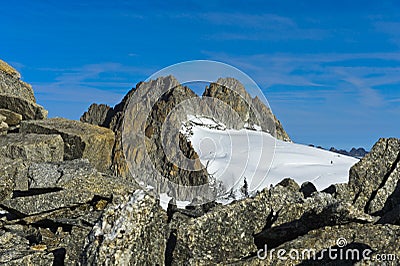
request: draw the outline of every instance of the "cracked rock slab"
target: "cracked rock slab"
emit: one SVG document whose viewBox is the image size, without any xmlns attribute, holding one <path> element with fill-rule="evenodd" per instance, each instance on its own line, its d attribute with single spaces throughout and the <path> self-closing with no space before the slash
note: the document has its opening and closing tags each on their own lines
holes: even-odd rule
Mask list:
<svg viewBox="0 0 400 266">
<path fill-rule="evenodd" d="M 28 188 L 28 168 L 31 162 L 20 159 L 11 159 L 7 157 L 2 157 L 0 161 L 0 172 L 2 176 L 2 178 L 11 178 L 9 179 L 13 181 L 13 186 L 12 186 L 14 190 L 27 190 Z"/>
<path fill-rule="evenodd" d="M 167 215 L 160 207 L 158 201 L 141 190 L 137 190 L 132 194 L 114 198 L 113 203 L 108 206 L 99 222 L 93 227 L 92 231 L 88 237 L 86 246 L 83 255 L 82 265 L 164 265 L 164 254 L 166 247 L 166 235 Z"/>
<path fill-rule="evenodd" d="M 58 187 L 62 188 L 67 183 L 74 178 L 84 178 L 87 176 L 96 175 L 97 171 L 91 166 L 88 160 L 82 159 L 79 159 L 70 161 L 58 163 L 34 163 L 30 166 L 28 171 L 29 183 L 29 189 L 41 188 Z"/>
<path fill-rule="evenodd" d="M 74 194 L 69 191 L 62 190 L 60 191 L 47 193 L 30 196 L 21 197 L 13 198 L 9 200 L 2 202 L 2 206 L 7 208 L 10 212 L 21 213 L 24 215 L 33 215 L 37 214 L 51 211 L 56 209 L 65 208 L 70 208 L 89 201 L 93 198 L 93 194 L 88 192 L 83 192 Z"/>
<path fill-rule="evenodd" d="M 114 133 L 109 129 L 77 121 L 60 118 L 52 118 L 52 119 L 28 121 L 22 121 L 20 132 L 25 133 L 54 134 L 60 134 L 64 142 L 64 160 L 71 160 L 81 158 L 88 159 L 95 168 L 101 171 L 108 171 L 111 165 L 111 159 L 114 142 Z"/>
<path fill-rule="evenodd" d="M 22 81 L 20 73 L 8 64 L 2 60 L 0 60 L 0 93 L 5 93 L 28 100 L 32 102 L 36 102 L 32 86 Z"/>
<path fill-rule="evenodd" d="M 0 168 L 0 202 L 6 199 L 7 199 L 11 198 L 12 194 L 12 190 L 14 189 L 14 169 L 9 165 L 5 165 Z"/>
<path fill-rule="evenodd" d="M 23 243 L 20 250 L 15 244 L 13 251 L 7 250 L 10 260 L 15 261 L 23 259 L 22 263 L 33 256 L 36 262 L 31 265 L 78 265 L 83 248 L 85 239 L 113 198 L 120 198 L 124 195 L 131 195 L 137 188 L 136 186 L 116 177 L 103 175 L 95 170 L 86 159 L 80 159 L 56 163 L 43 163 L 33 164 L 29 170 L 31 188 L 26 191 L 14 191 L 14 197 L 0 203 L 1 216 L 0 229 L 5 228 L 13 234 L 18 231 L 26 231 L 30 228 L 34 228 L 36 232 L 19 234 Z M 48 263 L 46 259 L 47 254 L 53 255 L 52 263 Z M 0 242 L 0 249 L 8 247 Z M 21 252 L 25 249 L 29 252 Z M 151 215 L 146 218 L 152 219 Z"/>
<path fill-rule="evenodd" d="M 4 116 L 5 118 L 6 119 L 2 120 L 10 126 L 17 126 L 22 120 L 22 115 L 20 114 L 7 109 L 0 109 L 0 116 Z"/>
<path fill-rule="evenodd" d="M 172 265 L 178 265 L 185 263 L 188 265 L 223 263 L 227 263 L 235 258 L 245 257 L 256 251 L 257 248 L 254 242 L 253 234 L 260 232 L 271 220 L 274 212 L 279 210 L 286 205 L 292 205 L 303 202 L 303 198 L 300 192 L 295 192 L 288 188 L 282 186 L 278 186 L 271 190 L 265 189 L 253 198 L 249 198 L 224 206 L 218 206 L 214 208 L 209 212 L 200 217 L 188 219 L 186 222 L 174 222 L 175 214 L 172 219 L 172 224 L 176 224 L 169 229 L 175 231 L 176 245 L 172 253 Z M 294 212 L 290 214 L 297 217 L 298 213 Z M 282 215 L 281 221 L 286 221 L 284 215 Z"/>
<path fill-rule="evenodd" d="M 44 109 L 41 105 L 39 105 L 34 102 L 21 98 L 13 96 L 8 94 L 0 93 L 0 108 L 10 110 L 16 113 L 21 114 L 24 120 L 39 119 L 43 119 L 47 118 L 48 111 Z"/>
<path fill-rule="evenodd" d="M 4 136 L 0 136 L 0 157 L 6 157 L 12 159 L 19 159 L 31 162 L 55 162 L 62 161 L 64 153 L 64 144 L 62 139 L 59 135 L 29 134 L 16 134 L 8 134 Z"/>
<path fill-rule="evenodd" d="M 399 179 L 400 155 L 400 139 L 390 138 L 392 139 L 380 139 L 373 147 L 370 153 L 366 156 L 354 166 L 350 170 L 349 188 L 348 193 L 344 193 L 343 196 L 348 198 L 353 201 L 355 206 L 363 210 L 368 213 L 373 214 L 379 212 L 383 207 L 389 196 L 394 190 Z"/>
<path fill-rule="evenodd" d="M 310 231 L 328 225 L 333 225 L 347 223 L 354 221 L 366 223 L 376 221 L 371 217 L 345 203 L 341 203 L 331 195 L 326 193 L 315 193 L 309 197 L 305 198 L 292 182 L 285 182 L 268 190 L 264 190 L 252 198 L 245 199 L 225 206 L 217 206 L 203 216 L 186 220 L 179 219 L 175 223 L 176 215 L 173 216 L 170 229 L 176 239 L 176 244 L 172 253 L 172 265 L 179 265 L 183 263 L 191 265 L 220 263 L 224 264 L 248 256 L 257 251 L 257 247 L 266 241 L 277 245 L 289 241 Z"/>
<path fill-rule="evenodd" d="M 14 197 L 1 203 L 7 209 L 18 214 L 27 215 L 33 215 L 52 211 L 63 208 L 69 208 L 89 202 L 96 196 L 107 198 L 111 198 L 115 194 L 123 194 L 128 193 L 134 188 L 121 180 L 116 180 L 115 177 L 105 176 L 91 168 L 87 160 L 75 160 L 61 163 L 57 169 L 52 169 L 56 172 L 65 172 L 65 176 L 56 176 L 57 180 L 45 179 L 52 176 L 52 174 L 48 175 L 43 179 L 35 180 L 30 180 L 30 184 L 35 184 L 35 188 L 40 190 L 29 190 L 25 192 L 14 193 Z"/>
<path fill-rule="evenodd" d="M 0 229 L 0 264 L 20 266 L 21 265 L 52 265 L 54 258 L 53 254 L 48 252 L 42 251 L 35 251 L 31 246 L 27 238 L 20 235 L 12 230 L 4 230 Z"/>
</svg>

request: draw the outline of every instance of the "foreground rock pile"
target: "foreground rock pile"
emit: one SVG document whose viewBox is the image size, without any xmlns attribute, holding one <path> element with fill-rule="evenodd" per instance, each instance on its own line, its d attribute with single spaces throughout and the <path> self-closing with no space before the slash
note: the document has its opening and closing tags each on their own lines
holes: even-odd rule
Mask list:
<svg viewBox="0 0 400 266">
<path fill-rule="evenodd" d="M 11 126 L 11 129 L 18 126 L 21 119 L 43 119 L 47 117 L 48 112 L 41 106 L 37 104 L 32 88 L 30 85 L 20 80 L 21 76 L 18 72 L 2 60 L 0 60 L 0 118 L 1 124 L 0 128 L 6 128 L 5 124 Z M 7 118 L 2 122 L 3 117 Z"/>
<path fill-rule="evenodd" d="M 105 105 L 93 104 L 78 122 L 60 118 L 45 119 L 45 110 L 35 103 L 31 87 L 21 81 L 18 72 L 0 61 L 0 99 L 4 95 L 21 106 L 0 105 L 0 122 L 7 125 L 0 138 L 0 264 L 11 265 L 249 265 L 330 265 L 362 265 L 375 263 L 362 258 L 344 261 L 333 260 L 322 252 L 327 248 L 337 248 L 346 251 L 371 249 L 371 258 L 379 254 L 394 254 L 400 260 L 400 139 L 380 139 L 369 153 L 350 170 L 350 183 L 334 185 L 322 192 L 317 192 L 311 184 L 297 184 L 289 178 L 274 187 L 261 191 L 255 196 L 223 206 L 212 202 L 201 206 L 189 206 L 185 209 L 179 209 L 171 203 L 167 211 L 162 209 L 158 200 L 136 185 L 126 166 L 121 144 L 121 129 L 126 106 L 136 89 L 131 90 L 121 103 L 112 108 Z M 168 112 L 192 93 L 186 87 L 178 86 L 176 91 L 169 94 L 156 104 L 157 108 L 151 114 L 146 135 L 156 166 L 178 182 L 203 182 L 206 177 L 203 172 L 191 180 L 189 173 L 180 172 L 171 165 L 166 164 L 157 147 L 160 125 Z M 312 248 L 322 258 L 318 261 L 299 257 L 284 261 L 274 253 L 261 259 L 256 256 L 264 248 L 286 250 Z M 230 96 L 218 95 L 214 84 L 205 92 L 230 104 L 248 118 L 249 110 Z M 171 77 L 158 79 L 154 84 L 175 83 Z M 283 128 L 278 128 L 280 139 L 289 139 Z M 346 239 L 347 245 L 339 245 L 338 239 Z M 189 144 L 185 152 L 193 152 Z"/>
<path fill-rule="evenodd" d="M 47 113 L 42 107 L 36 104 L 31 86 L 21 81 L 19 73 L 2 61 L 0 61 L 0 116 L 2 135 L 0 139 L 0 264 L 13 265 L 75 265 L 80 259 L 85 239 L 109 202 L 117 195 L 128 195 L 135 191 L 135 186 L 123 180 L 109 175 L 112 161 L 112 151 L 114 144 L 114 133 L 108 129 L 76 121 L 58 118 L 46 119 Z"/>
</svg>

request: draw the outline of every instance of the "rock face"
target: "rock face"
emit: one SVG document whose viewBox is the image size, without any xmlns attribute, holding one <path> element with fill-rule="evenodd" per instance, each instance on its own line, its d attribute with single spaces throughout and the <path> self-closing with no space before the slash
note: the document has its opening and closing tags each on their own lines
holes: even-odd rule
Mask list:
<svg viewBox="0 0 400 266">
<path fill-rule="evenodd" d="M 3 108 L 8 109 L 14 112 L 21 114 L 24 120 L 41 119 L 43 119 L 47 117 L 48 113 L 49 112 L 42 107 L 34 102 L 21 98 L 14 96 L 8 94 L 0 93 L 0 108 Z"/>
<path fill-rule="evenodd" d="M 108 109 L 105 105 L 92 104 L 89 109 L 80 119 L 83 122 L 96 125 L 100 124 L 104 127 L 109 128 L 115 133 L 115 141 L 112 154 L 112 165 L 111 167 L 114 174 L 119 176 L 128 177 L 130 176 L 129 170 L 127 165 L 125 161 L 125 157 L 123 153 L 122 144 L 122 128 L 125 109 L 127 108 L 128 103 L 132 96 L 136 88 L 129 91 L 125 96 L 121 102 L 112 108 Z M 142 83 L 138 83 L 136 87 L 137 87 Z M 109 119 L 103 119 L 108 117 L 112 117 Z"/>
<path fill-rule="evenodd" d="M 53 118 L 53 119 L 26 121 L 22 122 L 20 131 L 24 133 L 51 134 L 60 134 L 64 142 L 64 160 L 71 160 L 81 158 L 87 158 L 95 167 L 101 171 L 108 171 L 111 165 L 111 160 L 112 150 L 114 143 L 114 133 L 108 129 L 83 123 L 76 121 L 59 118 Z"/>
<path fill-rule="evenodd" d="M 0 109 L 0 115 L 5 117 L 4 122 L 8 124 L 7 125 L 11 126 L 15 126 L 19 125 L 22 120 L 22 115 L 14 112 L 7 109 Z"/>
<path fill-rule="evenodd" d="M 8 129 L 8 124 L 5 122 L 6 120 L 8 118 L 0 114 L 0 135 L 6 134 L 6 133 Z"/>
<path fill-rule="evenodd" d="M 62 161 L 64 153 L 64 144 L 62 138 L 58 135 L 24 134 L 8 134 L 8 135 L 0 137 L 0 170 L 6 180 L 5 184 L 12 183 L 12 186 L 4 186 L 9 189 L 2 192 L 10 195 L 12 190 L 28 190 L 28 179 L 27 172 L 30 165 L 36 162 L 57 162 Z"/>
<path fill-rule="evenodd" d="M 233 78 L 219 78 L 216 83 L 211 83 L 205 90 L 202 97 L 210 97 L 218 99 L 229 105 L 239 116 L 244 124 L 248 124 L 250 128 L 254 125 L 261 126 L 263 130 L 277 136 L 277 138 L 286 141 L 290 141 L 289 137 L 283 128 L 281 122 L 274 116 L 269 108 L 257 97 L 252 98 L 241 83 L 237 80 Z M 244 125 L 238 125 L 239 129 Z"/>
<path fill-rule="evenodd" d="M 0 173 L 0 202 L 6 199 L 7 199 L 11 198 L 15 185 L 14 178 L 15 180 L 15 168 L 9 165 L 9 164 L 13 164 L 11 160 L 5 160 L 3 159 L 1 164 Z"/>
<path fill-rule="evenodd" d="M 42 119 L 46 118 L 48 113 L 43 107 L 37 104 L 32 88 L 30 85 L 20 80 L 21 76 L 16 70 L 0 59 L 0 135 L 5 135 L 8 131 L 13 132 L 19 131 L 18 130 L 21 120 Z"/>
<path fill-rule="evenodd" d="M 129 195 L 136 189 L 134 185 L 119 179 L 101 174 L 92 167 L 87 160 L 80 159 L 71 161 L 56 163 L 39 163 L 31 165 L 27 174 L 29 181 L 29 189 L 25 191 L 14 190 L 11 198 L 0 200 L 0 231 L 5 233 L 0 233 L 0 262 L 10 265 L 17 262 L 27 265 L 65 265 L 75 265 L 79 262 L 84 246 L 84 241 L 108 204 L 121 195 Z"/>
<path fill-rule="evenodd" d="M 27 215 L 32 215 L 47 212 L 55 209 L 71 207 L 91 201 L 94 195 L 106 198 L 111 198 L 113 192 L 126 191 L 122 184 L 114 184 L 112 178 L 103 176 L 91 167 L 87 160 L 76 160 L 72 161 L 53 165 L 42 164 L 38 166 L 33 165 L 29 169 L 29 190 L 26 192 L 15 193 L 11 199 L 2 203 L 7 209 L 16 209 L 20 213 Z M 30 193 L 30 191 L 38 191 L 38 193 Z M 39 168 L 40 172 L 36 169 Z"/>
<path fill-rule="evenodd" d="M 30 85 L 20 80 L 21 76 L 18 72 L 4 61 L 0 60 L 0 94 L 4 94 L 13 95 L 19 98 L 24 99 L 31 102 L 36 102 L 32 88 Z"/>
<path fill-rule="evenodd" d="M 8 265 L 51 265 L 54 260 L 54 256 L 52 253 L 45 250 L 36 250 L 29 245 L 29 240 L 23 236 L 25 233 L 21 227 L 9 226 L 6 230 L 0 229 L 0 263 Z M 10 228 L 13 232 L 17 231 L 17 233 L 10 232 Z"/>
<path fill-rule="evenodd" d="M 169 76 L 145 83 L 139 83 L 134 90 L 130 91 L 121 102 L 112 109 L 107 109 L 106 107 L 98 105 L 92 105 L 89 111 L 84 114 L 81 118 L 82 121 L 86 121 L 106 125 L 115 132 L 116 138 L 113 155 L 113 169 L 115 174 L 124 177 L 131 178 L 122 148 L 122 128 L 124 117 L 128 103 L 136 91 L 144 92 L 142 96 L 143 102 L 147 104 L 145 108 L 150 109 L 149 113 L 135 113 L 134 120 L 124 126 L 132 128 L 132 132 L 141 126 L 137 121 L 146 120 L 147 115 L 148 117 L 145 127 L 146 129 L 146 150 L 142 149 L 138 149 L 137 158 L 144 158 L 144 152 L 148 153 L 156 168 L 160 172 L 167 178 L 179 184 L 192 185 L 198 185 L 207 183 L 207 174 L 205 170 L 195 173 L 178 168 L 174 164 L 166 159 L 166 155 L 162 149 L 162 127 L 165 120 L 170 112 L 181 103 L 188 99 L 198 97 L 189 88 L 181 86 L 174 77 Z M 192 148 L 182 136 L 176 136 L 181 144 L 181 148 L 187 158 L 196 159 L 197 155 Z M 151 100 L 154 94 L 163 90 L 168 91 L 155 102 Z M 139 174 L 145 174 L 145 168 L 141 167 L 137 169 Z M 108 116 L 113 113 L 111 119 L 102 120 Z M 168 141 L 176 141 L 172 136 Z M 146 116 L 146 117 L 135 117 L 136 116 Z M 92 118 L 89 114 L 94 114 Z M 109 122 L 100 122 L 102 121 L 111 121 Z"/>
<path fill-rule="evenodd" d="M 187 220 L 183 224 L 178 222 L 174 224 L 174 217 L 171 230 L 175 232 L 177 240 L 172 257 L 172 264 L 177 265 L 186 260 L 191 265 L 205 265 L 215 263 L 229 263 L 251 255 L 266 244 L 272 248 L 305 234 L 314 229 L 329 225 L 344 224 L 354 221 L 373 222 L 372 218 L 353 208 L 348 204 L 341 203 L 334 199 L 330 194 L 318 193 L 312 197 L 305 199 L 299 191 L 294 191 L 289 188 L 279 185 L 269 190 L 265 190 L 253 198 L 243 200 L 227 206 L 219 206 L 200 217 Z"/>
<path fill-rule="evenodd" d="M 7 157 L 11 159 L 20 159 L 25 161 L 36 162 L 57 162 L 63 160 L 64 152 L 64 144 L 62 138 L 58 135 L 30 134 L 7 134 L 6 136 L 0 137 L 0 157 Z"/>
<path fill-rule="evenodd" d="M 394 195 L 400 179 L 400 140 L 396 139 L 380 139 L 374 146 L 369 154 L 352 168 L 350 172 L 350 178 L 349 183 L 350 193 L 347 194 L 357 207 L 362 209 L 367 213 L 381 215 L 397 206 L 400 202 L 398 199 L 400 195 Z"/>
<path fill-rule="evenodd" d="M 31 86 L 28 84 L 20 80 L 21 76 L 18 72 L 6 63 L 0 59 L 0 108 L 7 109 L 19 114 L 22 115 L 23 119 L 43 119 L 47 117 L 47 111 L 40 105 L 36 104 L 36 100 Z"/>
<path fill-rule="evenodd" d="M 156 265 L 164 265 L 165 259 L 164 252 L 166 248 L 167 216 L 165 212 L 160 207 L 156 200 L 141 190 L 137 190 L 132 195 L 119 198 L 114 200 L 113 204 L 109 205 L 100 219 L 93 228 L 88 238 L 88 241 L 83 255 L 82 264 L 87 265 L 146 265 L 150 263 Z"/>
<path fill-rule="evenodd" d="M 187 169 L 191 169 L 191 164 L 181 168 L 174 166 L 175 161 L 166 161 L 167 155 L 165 150 L 159 148 L 164 146 L 169 147 L 173 141 L 174 142 L 181 143 L 180 148 L 186 157 L 190 159 L 194 159 L 198 158 L 192 147 L 187 145 L 187 142 L 183 136 L 179 136 L 179 133 L 175 134 L 171 131 L 167 130 L 168 138 L 162 139 L 162 130 L 168 116 L 174 108 L 178 108 L 178 105 L 189 99 L 197 97 L 189 88 L 178 85 L 178 82 L 172 77 L 168 77 L 161 81 L 161 84 L 171 84 L 172 89 L 163 95 L 153 106 L 150 113 L 145 126 L 146 141 L 146 145 L 149 156 L 157 170 L 165 177 L 176 184 L 196 186 L 208 183 L 207 172 L 204 170 L 196 172 L 184 170 Z M 140 89 L 145 90 L 155 89 L 154 84 L 150 84 L 142 83 Z M 201 169 L 201 163 L 197 160 L 197 167 Z M 182 114 L 186 117 L 186 114 Z"/>
<path fill-rule="evenodd" d="M 97 104 L 93 103 L 89 108 L 88 111 L 84 113 L 80 119 L 81 122 L 85 122 L 87 123 L 105 127 L 107 127 L 110 125 L 111 119 L 114 114 L 113 108 L 109 107 L 108 105 L 102 104 Z"/>
</svg>

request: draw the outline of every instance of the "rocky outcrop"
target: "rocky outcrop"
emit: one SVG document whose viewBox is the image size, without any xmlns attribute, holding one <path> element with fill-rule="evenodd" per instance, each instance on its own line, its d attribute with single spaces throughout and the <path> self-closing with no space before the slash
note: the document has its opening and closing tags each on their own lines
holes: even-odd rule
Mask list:
<svg viewBox="0 0 400 266">
<path fill-rule="evenodd" d="M 172 257 L 172 265 L 179 265 L 184 261 L 191 265 L 221 263 L 229 263 L 242 258 L 250 256 L 266 244 L 272 248 L 306 234 L 312 230 L 329 225 L 345 224 L 356 221 L 361 222 L 374 222 L 373 218 L 354 208 L 349 204 L 342 203 L 335 199 L 331 195 L 323 193 L 315 193 L 312 197 L 305 199 L 298 190 L 292 190 L 293 186 L 285 187 L 279 185 L 269 190 L 264 190 L 255 197 L 236 202 L 226 206 L 219 206 L 200 217 L 190 219 L 184 222 L 174 222 L 174 216 L 171 225 L 171 231 L 175 232 L 176 242 Z M 289 185 L 284 181 L 283 185 Z"/>
<path fill-rule="evenodd" d="M 20 80 L 21 76 L 16 70 L 0 59 L 0 135 L 5 135 L 8 131 L 13 132 L 18 131 L 19 125 L 22 119 L 26 120 L 35 119 L 43 119 L 47 117 L 48 112 L 41 106 L 37 104 L 32 88 L 30 85 Z"/>
<path fill-rule="evenodd" d="M 50 265 L 54 262 L 54 257 L 53 253 L 48 251 L 42 246 L 30 245 L 29 241 L 25 236 L 29 236 L 29 231 L 33 232 L 34 230 L 32 227 L 27 230 L 23 230 L 22 226 L 7 226 L 0 230 L 0 263 L 6 265 L 13 265 L 17 266 L 22 265 Z"/>
<path fill-rule="evenodd" d="M 4 61 L 0 60 L 0 94 L 4 94 L 13 95 L 19 98 L 24 99 L 31 102 L 36 102 L 33 90 L 31 86 L 20 79 L 21 77 L 20 73 L 13 68 Z"/>
<path fill-rule="evenodd" d="M 19 125 L 22 120 L 22 115 L 18 113 L 16 113 L 10 110 L 6 109 L 0 109 L 0 115 L 4 117 L 5 117 L 4 122 L 8 124 L 7 125 L 11 126 L 15 126 Z"/>
<path fill-rule="evenodd" d="M 110 125 L 111 119 L 114 114 L 114 110 L 110 106 L 103 104 L 98 104 L 94 103 L 89 107 L 88 111 L 83 114 L 80 119 L 81 122 L 83 122 L 100 126 L 107 127 Z"/>
<path fill-rule="evenodd" d="M 251 128 L 256 125 L 261 126 L 262 130 L 277 136 L 277 138 L 286 141 L 290 141 L 289 137 L 283 128 L 281 123 L 272 113 L 269 107 L 267 106 L 256 96 L 253 99 L 241 83 L 237 80 L 233 78 L 220 78 L 215 83 L 211 83 L 205 90 L 202 97 L 209 97 L 221 100 L 232 108 L 239 116 L 242 123 L 237 125 L 236 128 L 241 128 L 246 124 L 247 127 Z M 224 120 L 232 120 L 229 117 Z M 234 118 L 236 122 L 238 120 Z"/>
<path fill-rule="evenodd" d="M 12 190 L 12 198 L 0 200 L 0 231 L 7 232 L 0 235 L 0 261 L 7 264 L 17 261 L 24 263 L 33 260 L 36 265 L 47 265 L 51 264 L 60 265 L 76 265 L 79 261 L 85 244 L 84 240 L 100 217 L 106 207 L 113 198 L 117 198 L 122 195 L 128 195 L 137 189 L 134 185 L 117 178 L 101 174 L 92 167 L 87 160 L 83 159 L 57 163 L 38 163 L 30 166 L 27 175 L 29 182 L 29 187 L 27 191 Z"/>
<path fill-rule="evenodd" d="M 34 102 L 17 97 L 16 96 L 2 93 L 0 93 L 0 108 L 3 108 L 8 109 L 14 112 L 21 114 L 24 120 L 41 119 L 43 119 L 47 117 L 48 113 L 49 112 L 42 107 Z"/>
<path fill-rule="evenodd" d="M 82 261 L 82 265 L 145 265 L 149 264 L 158 265 L 164 265 L 165 261 L 165 257 L 164 253 L 166 248 L 167 216 L 165 212 L 160 207 L 158 201 L 141 190 L 137 190 L 133 194 L 114 199 L 113 203 L 108 206 L 100 219 L 93 228 L 88 238 L 87 244 L 84 250 Z"/>
<path fill-rule="evenodd" d="M 100 125 L 104 127 L 109 128 L 115 133 L 115 141 L 112 154 L 112 172 L 116 175 L 125 177 L 129 178 L 130 176 L 129 170 L 125 160 L 125 158 L 122 147 L 122 128 L 124 116 L 124 113 L 131 98 L 135 91 L 141 83 L 137 83 L 136 88 L 130 90 L 125 96 L 122 101 L 115 106 L 108 109 L 105 104 L 93 104 L 90 106 L 88 111 L 84 113 L 80 119 L 83 122 L 96 125 Z"/>
<path fill-rule="evenodd" d="M 0 163 L 0 170 L 2 174 L 2 178 L 11 180 L 12 186 L 13 187 L 9 187 L 10 190 L 5 191 L 5 193 L 11 195 L 12 189 L 19 190 L 28 190 L 28 185 L 27 172 L 29 167 L 32 162 L 27 161 L 20 159 L 11 159 L 7 157 L 2 157 Z"/>
<path fill-rule="evenodd" d="M 15 185 L 15 168 L 8 164 L 12 164 L 12 160 L 7 160 L 7 161 L 3 159 L 1 163 L 0 164 L 0 202 L 6 199 L 7 199 L 11 198 Z"/>
<path fill-rule="evenodd" d="M 169 76 L 145 83 L 139 83 L 134 90 L 130 91 L 121 102 L 112 109 L 107 109 L 94 104 L 81 118 L 82 121 L 91 121 L 96 124 L 103 119 L 97 119 L 98 116 L 104 117 L 104 113 L 113 114 L 108 126 L 115 132 L 116 138 L 113 154 L 113 170 L 116 175 L 132 178 L 129 171 L 122 148 L 122 127 L 126 113 L 127 105 L 134 94 L 141 93 L 141 102 L 145 103 L 144 109 L 150 110 L 147 112 L 140 112 L 132 115 L 132 121 L 125 123 L 125 130 L 133 132 L 138 131 L 141 126 L 145 127 L 146 140 L 145 138 L 146 148 L 142 148 L 138 147 L 135 153 L 136 160 L 144 160 L 145 156 L 149 156 L 157 170 L 166 178 L 178 184 L 189 185 L 199 185 L 207 183 L 207 173 L 203 170 L 196 172 L 189 171 L 182 168 L 177 167 L 175 162 L 168 161 L 167 155 L 161 147 L 163 147 L 162 130 L 163 124 L 172 110 L 186 100 L 197 97 L 195 93 L 188 88 L 181 86 L 174 77 Z M 185 154 L 186 158 L 192 159 L 196 159 L 197 155 L 193 149 L 187 142 L 183 136 L 177 135 L 171 136 L 165 141 L 180 143 L 181 150 Z M 146 171 L 146 167 L 142 166 L 131 170 L 138 171 L 136 175 L 145 175 Z M 152 98 L 160 92 L 158 99 Z M 147 121 L 145 125 L 140 125 L 141 121 Z M 198 161 L 197 168 L 201 168 L 200 162 Z M 89 114 L 96 114 L 92 118 Z M 149 168 L 149 172 L 154 171 Z"/>
<path fill-rule="evenodd" d="M 105 172 L 109 170 L 111 163 L 112 150 L 114 143 L 114 133 L 110 130 L 105 128 L 84 123 L 77 121 L 60 118 L 55 118 L 51 119 L 41 120 L 24 121 L 22 122 L 20 131 L 23 133 L 50 134 L 60 134 L 64 142 L 64 160 L 71 160 L 81 158 L 86 158 L 98 169 Z"/>
<path fill-rule="evenodd" d="M 58 135 L 30 134 L 7 134 L 6 136 L 0 137 L 0 158 L 7 157 L 11 159 L 18 159 L 31 162 L 57 162 L 63 160 L 64 152 L 64 144 L 62 138 Z"/>
<path fill-rule="evenodd" d="M 256 253 L 266 246 L 270 249 L 286 249 L 287 252 L 296 247 L 300 249 L 313 248 L 321 260 L 316 262 L 335 263 L 321 255 L 324 249 L 336 247 L 338 238 L 345 238 L 348 242 L 343 251 L 356 249 L 360 252 L 370 248 L 372 256 L 378 254 L 393 254 L 400 259 L 399 241 L 395 233 L 400 230 L 399 217 L 400 182 L 398 172 L 400 167 L 398 157 L 400 153 L 399 139 L 381 139 L 367 156 L 351 169 L 349 184 L 341 184 L 333 186 L 324 192 L 314 192 L 307 183 L 300 187 L 289 179 L 282 181 L 280 185 L 262 192 L 253 198 L 233 203 L 227 206 L 219 206 L 196 218 L 182 218 L 182 212 L 175 213 L 170 224 L 170 230 L 174 243 L 169 255 L 171 265 L 178 265 L 184 262 L 189 265 L 220 264 L 232 263 L 236 265 L 262 265 L 279 263 L 276 253 L 264 260 L 258 259 Z M 312 258 L 290 261 L 294 264 L 314 262 Z M 378 212 L 371 212 L 367 206 L 375 206 Z M 353 262 L 365 263 L 362 258 Z"/>
<path fill-rule="evenodd" d="M 28 191 L 14 192 L 13 198 L 1 203 L 7 209 L 13 209 L 17 210 L 19 214 L 28 215 L 32 215 L 46 212 L 57 209 L 71 207 L 91 201 L 94 195 L 105 198 L 111 198 L 112 194 L 121 191 L 126 191 L 122 184 L 114 184 L 112 178 L 104 176 L 93 169 L 87 161 L 81 161 L 77 160 L 54 165 L 41 164 L 40 166 L 34 165 L 29 168 L 29 187 Z"/>
<path fill-rule="evenodd" d="M 174 77 L 168 77 L 155 82 L 160 82 L 159 90 L 166 89 L 160 84 L 170 84 L 171 90 L 168 91 L 149 108 L 151 110 L 145 126 L 146 144 L 148 154 L 154 165 L 160 174 L 176 184 L 192 186 L 198 186 L 208 183 L 207 173 L 204 169 L 196 172 L 190 170 L 196 167 L 196 166 L 184 165 L 179 159 L 170 161 L 167 156 L 171 154 L 165 153 L 173 150 L 166 150 L 170 147 L 175 147 L 174 143 L 180 143 L 179 147 L 185 156 L 185 158 L 195 160 L 198 156 L 191 146 L 187 144 L 186 139 L 171 127 L 171 129 L 164 129 L 169 138 L 162 138 L 164 124 L 174 108 L 178 108 L 179 104 L 191 99 L 197 97 L 195 93 L 188 88 L 180 85 Z M 155 90 L 156 86 L 151 83 L 142 83 L 139 88 L 141 91 Z M 180 115 L 186 119 L 186 113 L 175 112 Z M 197 165 L 197 169 L 201 169 L 201 163 L 196 160 Z M 182 166 L 177 168 L 177 165 Z"/>
<path fill-rule="evenodd" d="M 353 202 L 354 206 L 359 208 L 370 214 L 381 215 L 396 207 L 400 202 L 398 199 L 400 195 L 396 195 L 397 191 L 396 189 L 400 179 L 400 139 L 380 139 L 373 147 L 370 153 L 367 155 L 350 170 L 350 176 L 348 190 L 342 191 L 341 196 L 348 199 Z"/>
<path fill-rule="evenodd" d="M 28 179 L 27 174 L 28 168 L 32 163 L 39 162 L 57 162 L 62 161 L 64 153 L 64 144 L 62 138 L 58 135 L 25 134 L 8 134 L 8 135 L 0 137 L 0 172 L 2 172 L 3 183 L 5 182 L 3 193 L 10 195 L 13 189 L 18 190 L 28 190 Z M 10 182 L 13 186 L 7 186 Z"/>
</svg>

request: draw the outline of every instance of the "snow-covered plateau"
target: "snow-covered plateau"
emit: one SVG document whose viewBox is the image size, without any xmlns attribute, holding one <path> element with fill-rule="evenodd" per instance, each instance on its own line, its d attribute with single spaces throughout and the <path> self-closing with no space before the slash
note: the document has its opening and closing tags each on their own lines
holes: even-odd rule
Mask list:
<svg viewBox="0 0 400 266">
<path fill-rule="evenodd" d="M 216 202 L 228 203 L 235 199 L 239 199 L 276 184 L 286 178 L 291 178 L 299 184 L 309 181 L 313 183 L 317 190 L 323 190 L 332 184 L 349 182 L 349 170 L 359 159 L 304 145 L 278 140 L 266 132 L 247 129 L 238 130 L 228 129 L 209 118 L 189 117 L 189 121 L 182 127 L 181 132 L 186 135 L 207 171 L 218 187 L 221 195 Z"/>
</svg>

